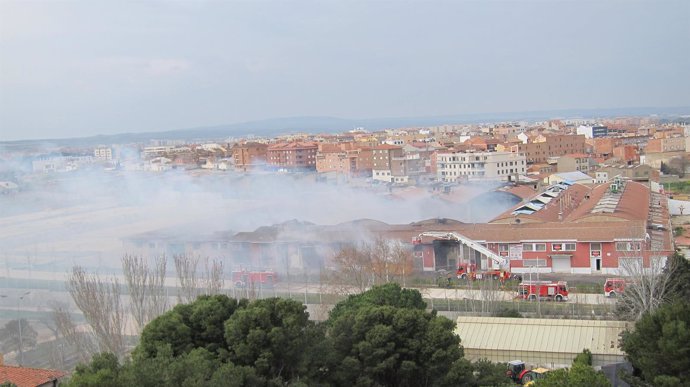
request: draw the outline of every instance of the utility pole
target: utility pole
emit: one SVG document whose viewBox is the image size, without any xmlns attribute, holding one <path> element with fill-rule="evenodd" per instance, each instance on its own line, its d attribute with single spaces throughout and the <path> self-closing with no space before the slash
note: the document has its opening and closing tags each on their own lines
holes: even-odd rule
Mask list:
<svg viewBox="0 0 690 387">
<path fill-rule="evenodd" d="M 19 366 L 23 365 L 24 361 L 23 347 L 22 332 L 21 317 L 20 304 L 21 302 L 24 298 L 25 297 L 31 293 L 31 291 L 27 291 L 21 295 L 18 299 L 17 305 L 18 317 L 17 322 L 18 320 L 19 338 L 19 347 L 20 357 Z"/>
</svg>

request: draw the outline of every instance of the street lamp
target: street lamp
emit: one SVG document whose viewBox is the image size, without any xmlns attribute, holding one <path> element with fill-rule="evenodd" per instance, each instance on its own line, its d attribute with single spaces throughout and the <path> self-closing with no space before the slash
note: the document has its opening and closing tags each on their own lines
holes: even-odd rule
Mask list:
<svg viewBox="0 0 690 387">
<path fill-rule="evenodd" d="M 26 291 L 18 297 L 17 302 L 17 319 L 19 334 L 19 351 L 20 355 L 19 364 L 21 366 L 24 360 L 23 353 L 23 349 L 22 328 L 20 314 L 20 303 L 25 297 L 31 293 L 31 291 Z M 0 294 L 0 298 L 8 298 L 9 296 L 5 294 Z"/>
<path fill-rule="evenodd" d="M 23 364 L 24 360 L 23 351 L 22 330 L 20 310 L 20 304 L 23 299 L 32 292 L 30 291 L 25 291 L 18 299 L 17 305 L 18 319 L 17 317 L 19 332 L 19 347 L 20 359 L 19 363 L 20 367 Z"/>
</svg>

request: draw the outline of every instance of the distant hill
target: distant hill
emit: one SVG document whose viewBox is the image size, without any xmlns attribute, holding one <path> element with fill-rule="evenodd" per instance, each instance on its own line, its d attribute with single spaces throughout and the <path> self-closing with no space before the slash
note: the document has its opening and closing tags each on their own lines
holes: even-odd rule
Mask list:
<svg viewBox="0 0 690 387">
<path fill-rule="evenodd" d="M 219 140 L 242 137 L 253 135 L 259 137 L 273 137 L 284 134 L 301 132 L 314 133 L 340 133 L 360 127 L 370 131 L 392 128 L 428 126 L 447 124 L 478 123 L 486 123 L 508 121 L 537 121 L 558 118 L 579 118 L 586 119 L 628 116 L 646 116 L 657 115 L 661 117 L 676 118 L 680 116 L 690 117 L 690 107 L 657 108 L 653 107 L 640 107 L 636 108 L 592 109 L 574 109 L 526 112 L 485 113 L 425 117 L 397 117 L 366 119 L 346 119 L 331 117 L 290 117 L 269 119 L 222 125 L 150 132 L 103 135 L 79 138 L 35 140 L 0 142 L 5 148 L 28 147 L 32 145 L 81 146 L 143 142 L 159 139 L 180 140 Z"/>
</svg>

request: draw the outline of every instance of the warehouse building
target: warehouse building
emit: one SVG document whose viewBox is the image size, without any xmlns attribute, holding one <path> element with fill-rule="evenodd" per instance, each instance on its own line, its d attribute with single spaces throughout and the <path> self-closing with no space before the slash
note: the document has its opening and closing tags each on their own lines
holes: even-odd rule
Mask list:
<svg viewBox="0 0 690 387">
<path fill-rule="evenodd" d="M 536 367 L 559 368 L 571 366 L 575 357 L 585 349 L 591 350 L 594 368 L 625 362 L 625 354 L 619 347 L 619 336 L 626 329 L 627 323 L 622 321 L 575 320 L 534 319 L 460 316 L 457 320 L 456 332 L 460 337 L 466 358 L 473 361 L 485 358 L 494 362 L 505 363 L 514 360 L 522 360 L 529 366 Z"/>
</svg>

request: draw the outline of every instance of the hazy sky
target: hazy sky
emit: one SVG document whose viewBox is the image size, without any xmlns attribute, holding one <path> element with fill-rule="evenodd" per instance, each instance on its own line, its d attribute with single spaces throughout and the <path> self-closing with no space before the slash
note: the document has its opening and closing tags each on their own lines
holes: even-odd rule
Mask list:
<svg viewBox="0 0 690 387">
<path fill-rule="evenodd" d="M 275 117 L 316 115 L 349 118 L 397 117 L 536 110 L 690 105 L 690 1 L 391 1 L 186 1 L 164 2 L 86 1 L 26 1 L 0 0 L 0 140 L 64 137 L 175 129 Z"/>
</svg>

